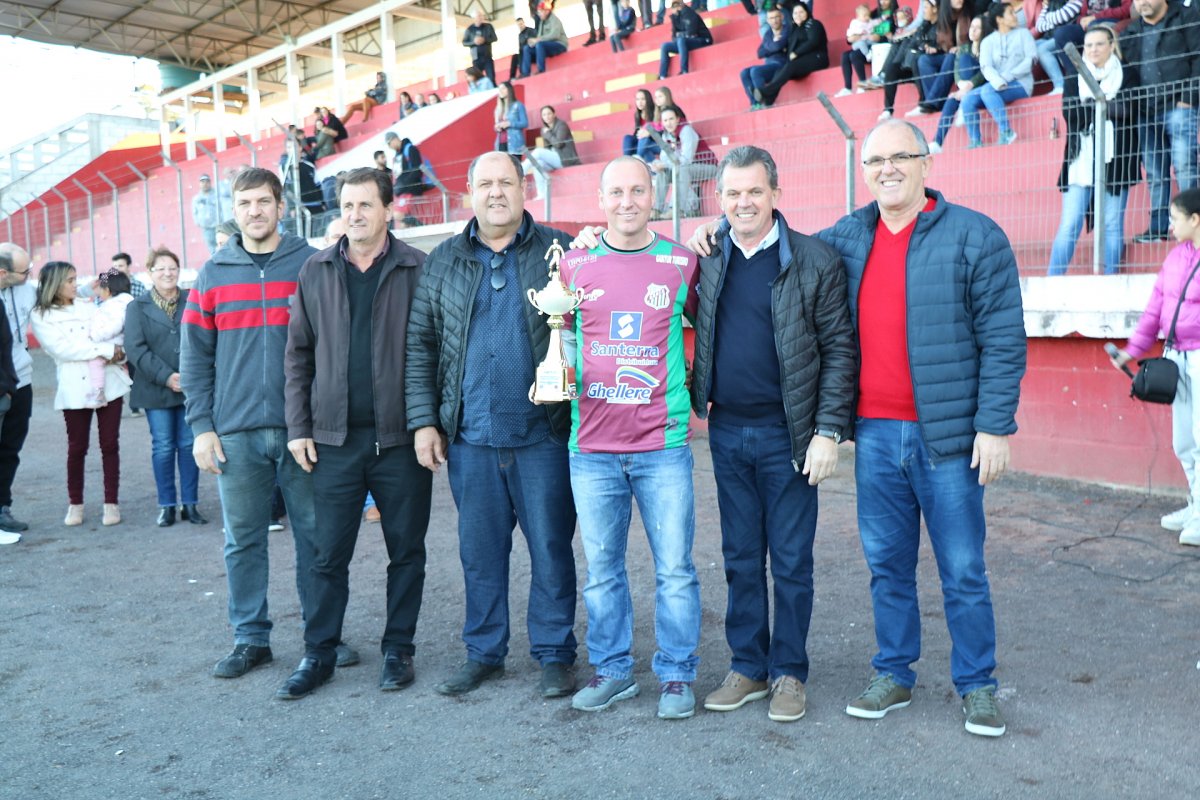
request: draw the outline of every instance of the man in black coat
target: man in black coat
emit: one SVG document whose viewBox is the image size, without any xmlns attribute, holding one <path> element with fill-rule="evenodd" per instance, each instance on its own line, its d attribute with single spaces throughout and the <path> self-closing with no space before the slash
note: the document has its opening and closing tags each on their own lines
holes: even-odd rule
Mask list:
<svg viewBox="0 0 1200 800">
<path fill-rule="evenodd" d="M 462 44 L 470 48 L 472 65 L 488 76 L 495 86 L 496 80 L 494 64 L 491 47 L 493 43 L 497 41 L 497 36 L 493 26 L 488 21 L 484 11 L 480 8 L 475 14 L 472 25 L 468 26 L 464 33 Z"/>
</svg>

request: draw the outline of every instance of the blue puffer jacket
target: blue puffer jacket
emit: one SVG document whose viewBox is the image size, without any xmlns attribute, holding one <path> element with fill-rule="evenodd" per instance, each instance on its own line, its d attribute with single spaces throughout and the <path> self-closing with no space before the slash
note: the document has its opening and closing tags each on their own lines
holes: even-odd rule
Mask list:
<svg viewBox="0 0 1200 800">
<path fill-rule="evenodd" d="M 909 245 L 906 282 L 908 354 L 916 408 L 924 439 L 934 461 L 971 454 L 976 432 L 1004 435 L 1016 432 L 1015 415 L 1027 358 L 1021 293 L 1015 257 L 1005 234 L 989 217 L 946 201 L 939 192 L 925 190 L 937 202 L 934 210 L 919 215 Z M 817 235 L 840 252 L 847 272 L 850 307 L 855 329 L 859 331 L 858 294 L 879 217 L 878 203 L 870 203 Z"/>
</svg>

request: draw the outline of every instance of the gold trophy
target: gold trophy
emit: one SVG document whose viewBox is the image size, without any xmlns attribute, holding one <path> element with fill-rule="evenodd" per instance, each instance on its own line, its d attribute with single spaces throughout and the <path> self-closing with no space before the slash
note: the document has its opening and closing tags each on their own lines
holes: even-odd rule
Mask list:
<svg viewBox="0 0 1200 800">
<path fill-rule="evenodd" d="M 549 403 L 575 399 L 577 395 L 573 367 L 569 367 L 565 360 L 561 336 L 561 331 L 565 323 L 563 317 L 578 308 L 583 298 L 582 288 L 571 293 L 561 280 L 559 273 L 559 262 L 564 253 L 556 238 L 544 256 L 549 263 L 549 281 L 540 291 L 528 290 L 528 299 L 539 313 L 549 315 L 550 338 L 546 356 L 536 369 L 535 382 L 531 397 L 534 401 Z"/>
</svg>

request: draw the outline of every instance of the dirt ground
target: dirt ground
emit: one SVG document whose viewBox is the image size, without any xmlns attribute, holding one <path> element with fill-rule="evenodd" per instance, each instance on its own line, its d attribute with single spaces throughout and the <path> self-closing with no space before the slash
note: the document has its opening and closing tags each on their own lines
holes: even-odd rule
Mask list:
<svg viewBox="0 0 1200 800">
<path fill-rule="evenodd" d="M 1179 500 L 1012 474 L 988 490 L 989 564 L 999 635 L 999 680 L 1009 733 L 996 740 L 969 735 L 948 673 L 948 643 L 936 572 L 926 548 L 920 566 L 925 643 L 913 705 L 878 722 L 851 719 L 843 709 L 870 677 L 873 635 L 866 569 L 856 535 L 852 447 L 844 445 L 837 475 L 821 488 L 807 717 L 793 725 L 770 722 L 763 702 L 726 714 L 699 712 L 691 721 L 665 722 L 655 718 L 656 685 L 648 663 L 653 650 L 653 571 L 640 524 L 635 518 L 628 560 L 635 599 L 637 674 L 644 693 L 601 714 L 576 714 L 566 700 L 542 701 L 522 622 L 530 574 L 522 538 L 516 535 L 512 560 L 513 633 L 506 677 L 458 700 L 438 696 L 431 687 L 461 662 L 462 578 L 456 550 L 456 516 L 444 474 L 436 478 L 425 596 L 417 642 L 417 681 L 409 690 L 384 695 L 377 688 L 384 605 L 384 550 L 378 527 L 365 524 L 352 570 L 346 637 L 364 658 L 304 701 L 283 704 L 271 696 L 303 654 L 290 533 L 271 535 L 274 663 L 233 682 L 212 679 L 209 669 L 230 648 L 220 522 L 157 529 L 146 420 L 127 417 L 122 427 L 122 525 L 101 528 L 99 452 L 89 455 L 87 523 L 65 528 L 65 437 L 61 416 L 51 409 L 52 366 L 38 354 L 34 420 L 15 488 L 15 513 L 32 525 L 22 544 L 0 548 L 0 799 L 266 798 L 1192 798 L 1200 782 L 1195 746 L 1200 723 L 1200 551 L 1181 547 L 1157 522 Z M 715 493 L 706 440 L 696 438 L 696 563 L 700 573 L 704 617 L 698 696 L 716 686 L 729 666 L 722 626 L 725 594 Z M 204 476 L 200 507 L 217 521 L 216 483 Z M 579 601 L 576 632 L 582 643 L 587 617 Z M 587 569 L 576 538 L 580 585 Z M 581 644 L 579 674 L 591 675 Z"/>
</svg>

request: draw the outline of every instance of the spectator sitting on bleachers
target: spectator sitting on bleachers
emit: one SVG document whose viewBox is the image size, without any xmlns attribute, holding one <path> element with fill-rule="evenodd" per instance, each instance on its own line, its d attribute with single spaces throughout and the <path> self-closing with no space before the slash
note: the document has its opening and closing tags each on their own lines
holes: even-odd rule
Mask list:
<svg viewBox="0 0 1200 800">
<path fill-rule="evenodd" d="M 520 67 L 522 58 L 529 41 L 535 34 L 535 30 L 526 26 L 524 19 L 518 16 L 515 20 L 515 24 L 518 35 L 518 42 L 516 51 L 512 56 L 510 60 L 510 80 L 520 76 Z"/>
<path fill-rule="evenodd" d="M 742 69 L 740 75 L 741 82 L 750 104 L 751 111 L 762 107 L 755 97 L 755 92 L 767 83 L 788 61 L 788 34 L 785 28 L 783 14 L 779 8 L 773 8 L 767 13 L 768 29 L 757 49 L 757 57 L 763 60 L 763 63 Z"/>
<path fill-rule="evenodd" d="M 930 52 L 930 47 L 918 58 L 917 64 L 923 102 L 907 115 L 912 116 L 922 113 L 936 113 L 942 109 L 953 85 L 954 73 L 958 47 L 969 41 L 970 13 L 964 8 L 965 0 L 941 0 L 938 6 L 935 26 L 936 52 Z"/>
<path fill-rule="evenodd" d="M 481 73 L 478 68 L 473 66 L 466 68 L 465 73 L 468 85 L 468 94 L 477 93 L 494 89 L 495 85 L 489 77 Z"/>
<path fill-rule="evenodd" d="M 987 83 L 966 95 L 962 103 L 964 118 L 970 140 L 969 149 L 982 146 L 978 108 L 985 105 L 995 121 L 999 130 L 998 143 L 1009 144 L 1016 140 L 1017 134 L 1009 125 L 1005 106 L 1015 100 L 1030 97 L 1033 88 L 1032 67 L 1036 54 L 1036 48 L 1029 30 L 1019 26 L 1010 5 L 994 2 L 985 13 L 985 35 L 980 48 L 980 66 Z"/>
<path fill-rule="evenodd" d="M 530 77 L 532 64 L 535 60 L 540 74 L 546 72 L 546 59 L 566 53 L 568 46 L 568 40 L 560 20 L 553 12 L 553 6 L 544 2 L 538 6 L 538 22 L 533 36 L 529 38 L 522 52 L 520 77 Z"/>
<path fill-rule="evenodd" d="M 630 0 L 620 0 L 619 4 L 616 9 L 616 16 L 614 20 L 614 30 L 610 38 L 610 45 L 613 53 L 625 51 L 624 40 L 634 33 L 636 29 L 636 16 Z"/>
<path fill-rule="evenodd" d="M 422 170 L 423 158 L 417 146 L 408 138 L 402 138 L 396 132 L 388 132 L 385 136 L 385 144 L 394 152 L 393 161 L 393 172 L 396 176 L 393 188 L 394 195 L 421 195 L 431 187 L 424 182 Z"/>
<path fill-rule="evenodd" d="M 1083 59 L 1088 72 L 1095 78 L 1108 101 L 1104 135 L 1105 149 L 1104 258 L 1105 274 L 1116 274 L 1120 265 L 1124 242 L 1124 220 L 1129 188 L 1140 180 L 1136 113 L 1130 98 L 1132 81 L 1126 82 L 1115 34 L 1106 24 L 1088 27 L 1083 44 Z M 1064 80 L 1063 111 L 1067 131 L 1063 161 L 1058 180 L 1058 189 L 1064 192 L 1062 214 L 1050 254 L 1049 275 L 1064 275 L 1073 257 L 1078 237 L 1092 209 L 1096 139 L 1095 122 L 1095 96 L 1081 76 Z M 1093 236 L 1099 227 L 1093 220 Z"/>
<path fill-rule="evenodd" d="M 327 129 L 319 115 L 318 115 L 314 123 L 313 150 L 313 156 L 314 160 L 319 160 L 335 153 L 335 135 L 332 129 Z"/>
<path fill-rule="evenodd" d="M 494 128 L 496 132 L 494 149 L 507 152 L 519 156 L 525 152 L 525 131 L 528 126 L 528 119 L 525 107 L 515 96 L 511 82 L 505 81 L 498 88 L 497 101 L 494 112 Z"/>
<path fill-rule="evenodd" d="M 335 142 L 340 142 L 348 139 L 348 133 L 341 119 L 335 115 L 329 107 L 319 106 L 313 110 L 326 128 L 331 130 L 334 136 Z"/>
<path fill-rule="evenodd" d="M 968 31 L 968 42 L 957 48 L 954 72 L 955 90 L 950 93 L 941 111 L 935 138 L 929 145 L 930 152 L 934 154 L 940 153 L 946 137 L 960 112 L 962 102 L 966 95 L 986 83 L 979 64 L 980 46 L 983 28 L 983 16 L 977 16 L 971 21 Z"/>
<path fill-rule="evenodd" d="M 918 72 L 917 64 L 921 55 L 937 51 L 936 36 L 936 26 L 937 6 L 930 0 L 922 0 L 922 21 L 912 34 L 905 36 L 897 35 L 884 66 L 884 108 L 877 119 L 882 120 L 893 117 L 895 99 L 900 83 L 914 82 L 918 91 L 919 100 L 923 100 L 921 83 L 917 80 Z"/>
<path fill-rule="evenodd" d="M 465 29 L 462 44 L 469 47 L 472 60 L 472 67 L 482 75 L 487 75 L 494 87 L 495 81 L 495 71 L 491 45 L 497 41 L 497 36 L 494 28 L 487 20 L 486 12 L 481 8 L 475 12 L 472 24 Z"/>
<path fill-rule="evenodd" d="M 426 105 L 430 106 L 441 103 L 442 101 L 441 97 L 435 92 L 431 92 L 428 96 L 428 99 Z"/>
<path fill-rule="evenodd" d="M 399 95 L 399 118 L 403 119 L 419 110 L 419 108 L 414 101 L 412 96 L 406 91 L 402 91 Z"/>
<path fill-rule="evenodd" d="M 764 86 L 754 92 L 755 98 L 766 108 L 775 103 L 779 93 L 789 81 L 802 79 L 815 71 L 829 67 L 827 36 L 823 24 L 814 18 L 805 4 L 799 3 L 792 9 L 793 21 L 788 40 L 786 63 Z"/>
<path fill-rule="evenodd" d="M 642 154 L 643 147 L 657 147 L 653 143 L 653 139 L 649 137 L 648 130 L 654 121 L 654 101 L 649 91 L 645 89 L 638 89 L 635 95 L 634 125 L 633 134 L 627 134 L 623 137 L 622 154 L 627 156 L 636 155 L 648 162 L 656 156 L 656 152 L 648 157 Z"/>
<path fill-rule="evenodd" d="M 1071 42 L 1078 47 L 1082 44 L 1083 30 L 1077 23 L 1086 0 L 1042 0 L 1035 9 L 1027 9 L 1027 14 L 1032 10 L 1037 11 L 1034 23 L 1036 58 L 1052 84 L 1050 95 L 1061 95 L 1064 90 L 1064 78 L 1075 75 L 1075 69 L 1063 52 L 1064 43 Z"/>
<path fill-rule="evenodd" d="M 349 123 L 354 114 L 359 112 L 363 113 L 363 121 L 368 121 L 372 110 L 375 106 L 386 102 L 388 91 L 386 74 L 381 71 L 376 74 L 377 80 L 375 86 L 365 92 L 363 98 L 347 105 L 342 119 L 342 123 Z"/>
<path fill-rule="evenodd" d="M 576 166 L 581 163 L 571 130 L 564 120 L 557 118 L 555 110 L 552 106 L 547 105 L 542 107 L 540 112 L 543 123 L 540 134 L 544 144 L 529 152 L 528 160 L 536 160 L 545 173 L 566 167 Z M 533 172 L 537 193 L 535 199 L 545 198 L 548 190 L 548 178 L 526 162 L 524 166 L 525 175 Z"/>
<path fill-rule="evenodd" d="M 689 51 L 708 46 L 713 43 L 712 34 L 705 22 L 692 8 L 688 7 L 680 0 L 671 0 L 671 24 L 672 30 L 671 39 L 660 46 L 659 80 L 665 79 L 669 73 L 670 54 L 677 53 L 679 57 L 679 75 L 686 75 L 689 70 Z"/>
<path fill-rule="evenodd" d="M 871 54 L 872 43 L 871 35 L 876 23 L 872 20 L 870 6 L 861 3 L 855 10 L 855 17 L 850 21 L 846 33 L 846 41 L 852 46 L 841 55 L 841 67 L 843 75 L 844 88 L 836 93 L 834 97 L 843 97 L 851 94 L 852 72 L 856 73 L 859 81 L 858 93 L 865 91 L 863 85 L 866 81 L 865 69 Z"/>
<path fill-rule="evenodd" d="M 892 46 L 895 41 L 908 37 L 916 31 L 920 24 L 920 20 L 914 20 L 912 9 L 907 6 L 896 7 L 893 0 L 881 0 L 880 4 L 871 14 L 877 23 L 870 36 L 871 41 L 870 62 L 873 75 L 860 85 L 867 89 L 878 89 L 883 87 L 883 77 L 885 65 L 892 51 Z"/>
<path fill-rule="evenodd" d="M 673 105 L 660 108 L 660 117 L 663 128 L 663 139 L 677 163 L 679 172 L 677 186 L 683 197 L 677 199 L 681 216 L 690 217 L 700 214 L 700 200 L 697 191 L 698 184 L 715 176 L 717 169 L 717 160 L 714 153 L 689 123 L 684 119 L 681 111 Z M 649 165 L 652 172 L 655 194 L 654 212 L 657 218 L 666 218 L 667 214 L 667 189 L 671 186 L 673 166 L 663 153 Z"/>
</svg>

